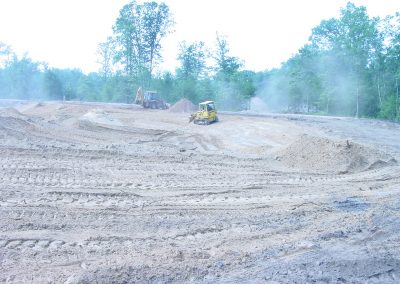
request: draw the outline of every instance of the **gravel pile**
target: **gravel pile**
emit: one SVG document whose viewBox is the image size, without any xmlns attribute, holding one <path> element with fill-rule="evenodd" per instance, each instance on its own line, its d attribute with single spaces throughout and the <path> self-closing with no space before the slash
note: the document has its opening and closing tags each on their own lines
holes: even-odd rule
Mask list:
<svg viewBox="0 0 400 284">
<path fill-rule="evenodd" d="M 307 171 L 329 173 L 351 173 L 374 169 L 397 163 L 395 159 L 389 155 L 375 148 L 370 147 L 347 140 L 335 140 L 319 137 L 315 137 L 307 135 L 303 135 L 297 140 L 281 151 L 277 153 L 276 159 L 280 161 L 287 166 L 303 171 Z"/>
<path fill-rule="evenodd" d="M 172 106 L 169 109 L 169 111 L 174 112 L 178 112 L 189 113 L 197 110 L 197 107 L 189 100 L 185 98 L 183 98 L 177 102 Z"/>
</svg>

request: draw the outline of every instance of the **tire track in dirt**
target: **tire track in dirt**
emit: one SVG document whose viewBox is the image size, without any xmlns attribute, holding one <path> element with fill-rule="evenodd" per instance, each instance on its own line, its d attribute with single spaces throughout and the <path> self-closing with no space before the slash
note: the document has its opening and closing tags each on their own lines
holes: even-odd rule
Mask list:
<svg viewBox="0 0 400 284">
<path fill-rule="evenodd" d="M 188 269 L 182 281 L 217 282 L 247 272 L 251 275 L 268 276 L 263 274 L 276 260 L 281 265 L 274 272 L 285 273 L 292 267 L 301 267 L 300 261 L 309 269 L 325 265 L 327 255 L 335 255 L 333 249 L 351 241 L 360 257 L 354 254 L 355 262 L 385 255 L 397 257 L 398 246 L 390 246 L 397 240 L 385 237 L 396 224 L 398 200 L 395 190 L 400 181 L 399 166 L 391 166 L 354 173 L 334 174 L 334 169 L 326 174 L 283 167 L 263 152 L 257 157 L 227 155 L 224 151 L 228 122 L 218 129 L 187 127 L 174 116 L 157 112 L 118 110 L 111 113 L 128 126 L 120 128 L 78 122 L 79 118 L 93 107 L 83 106 L 73 112 L 75 106 L 64 105 L 58 110 L 56 106 L 46 112 L 46 105 L 31 110 L 33 128 L 0 129 L 0 185 L 0 254 L 3 258 L 0 281 L 17 282 L 22 279 L 35 283 L 67 281 L 85 271 L 91 281 L 96 272 L 110 268 L 110 279 L 121 280 L 119 267 L 144 263 L 148 268 L 127 270 L 127 277 L 157 275 L 159 267 L 168 275 L 175 271 Z M 378 280 L 396 276 L 396 271 L 382 269 L 370 273 L 366 279 Z M 146 119 L 156 122 L 159 117 L 166 116 L 175 123 L 173 128 L 166 123 L 158 125 L 153 122 L 150 128 L 162 126 L 166 129 L 146 129 Z M 379 239 L 371 237 L 379 229 L 389 243 L 386 248 L 380 246 Z M 211 277 L 196 276 L 196 267 L 204 268 Z M 255 127 L 264 121 L 247 119 L 247 127 Z M 182 149 L 182 142 L 199 148 L 195 150 Z M 389 217 L 393 219 L 384 226 L 379 220 Z M 343 269 L 331 262 L 332 269 Z M 311 282 L 318 274 L 314 274 L 307 278 Z M 271 280 L 283 280 L 275 274 Z M 355 279 L 348 275 L 349 282 Z"/>
</svg>

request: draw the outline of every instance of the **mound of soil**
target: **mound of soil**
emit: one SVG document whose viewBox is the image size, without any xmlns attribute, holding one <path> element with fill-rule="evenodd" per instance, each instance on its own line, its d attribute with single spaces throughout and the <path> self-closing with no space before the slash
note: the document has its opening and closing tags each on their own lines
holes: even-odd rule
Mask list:
<svg viewBox="0 0 400 284">
<path fill-rule="evenodd" d="M 276 159 L 280 161 L 287 166 L 302 171 L 308 171 L 326 173 L 353 173 L 387 166 L 397 164 L 397 161 L 393 157 L 374 148 L 345 140 L 341 141 L 336 141 L 325 138 L 303 135 L 296 141 L 284 149 L 277 153 Z"/>
<path fill-rule="evenodd" d="M 11 129 L 17 130 L 19 128 L 18 127 L 30 125 L 31 120 L 17 110 L 13 108 L 2 108 L 4 109 L 0 109 L 0 126 L 3 126 L 8 128 Z"/>
<path fill-rule="evenodd" d="M 0 109 L 0 117 L 7 117 L 20 118 L 24 118 L 24 115 L 20 113 L 17 109 L 13 108 L 4 108 Z"/>
<path fill-rule="evenodd" d="M 172 106 L 169 109 L 169 111 L 174 112 L 178 112 L 189 113 L 197 110 L 197 107 L 189 100 L 185 98 L 183 98 L 177 102 Z"/>
<path fill-rule="evenodd" d="M 19 112 L 13 108 L 5 108 L 0 110 L 0 139 L 6 138 L 11 139 L 11 137 L 16 138 L 19 140 L 23 140 L 32 135 L 32 132 L 36 130 L 32 120 Z"/>
</svg>

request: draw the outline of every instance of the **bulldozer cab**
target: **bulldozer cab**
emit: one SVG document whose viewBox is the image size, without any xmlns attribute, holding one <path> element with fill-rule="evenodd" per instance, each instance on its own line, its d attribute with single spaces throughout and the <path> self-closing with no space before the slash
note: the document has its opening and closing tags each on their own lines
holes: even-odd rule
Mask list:
<svg viewBox="0 0 400 284">
<path fill-rule="evenodd" d="M 207 111 L 207 112 L 211 111 L 215 111 L 215 106 L 213 101 L 205 101 L 207 102 L 203 102 L 199 104 L 199 110 L 202 111 Z"/>
<path fill-rule="evenodd" d="M 194 121 L 195 124 L 205 124 L 207 125 L 213 122 L 219 121 L 218 120 L 217 113 L 215 105 L 213 101 L 206 101 L 199 104 L 199 111 L 198 111 L 190 116 L 189 122 Z"/>
</svg>

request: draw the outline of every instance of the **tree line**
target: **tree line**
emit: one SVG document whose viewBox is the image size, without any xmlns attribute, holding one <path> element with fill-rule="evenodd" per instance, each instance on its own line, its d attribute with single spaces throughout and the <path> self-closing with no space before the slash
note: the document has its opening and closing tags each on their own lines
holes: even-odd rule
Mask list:
<svg viewBox="0 0 400 284">
<path fill-rule="evenodd" d="M 381 118 L 393 120 L 400 120 L 399 102 L 400 66 L 400 13 L 382 18 L 369 16 L 365 7 L 349 3 L 341 9 L 340 17 L 324 20 L 313 29 L 308 43 L 301 48 L 298 53 L 285 62 L 282 67 L 265 73 L 264 87 L 260 89 L 259 95 L 272 105 L 281 110 L 286 109 L 292 112 L 314 112 L 323 114 L 348 116 Z"/>
<path fill-rule="evenodd" d="M 179 64 L 174 72 L 159 72 L 157 68 L 162 60 L 162 40 L 173 31 L 174 21 L 168 6 L 164 3 L 148 2 L 142 4 L 132 1 L 121 9 L 110 36 L 98 48 L 100 71 L 86 74 L 77 69 L 65 69 L 49 68 L 46 63 L 33 61 L 26 55 L 19 58 L 7 44 L 0 43 L 0 98 L 31 99 L 77 100 L 131 103 L 139 86 L 149 90 L 157 90 L 168 102 L 173 103 L 184 97 L 196 103 L 205 100 L 216 100 L 220 109 L 233 110 L 247 109 L 251 98 L 256 96 L 265 100 L 268 111 L 294 112 L 381 118 L 393 120 L 400 120 L 400 96 L 399 92 L 400 76 L 400 13 L 382 18 L 369 16 L 365 7 L 349 3 L 341 9 L 340 17 L 324 20 L 313 29 L 307 43 L 298 52 L 276 69 L 259 72 L 243 69 L 243 61 L 230 53 L 227 37 L 216 33 L 214 46 L 209 47 L 202 41 L 180 42 L 177 58 Z"/>
</svg>

